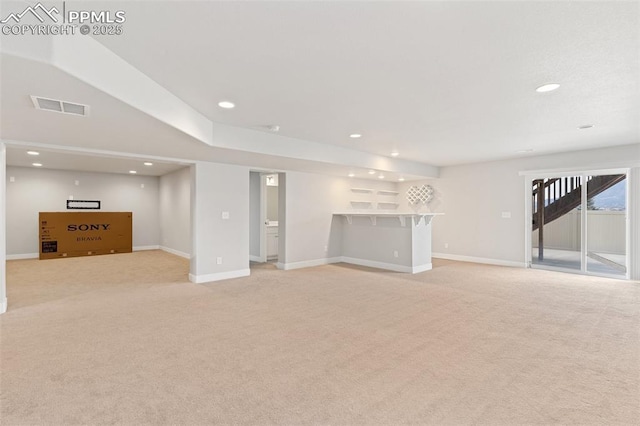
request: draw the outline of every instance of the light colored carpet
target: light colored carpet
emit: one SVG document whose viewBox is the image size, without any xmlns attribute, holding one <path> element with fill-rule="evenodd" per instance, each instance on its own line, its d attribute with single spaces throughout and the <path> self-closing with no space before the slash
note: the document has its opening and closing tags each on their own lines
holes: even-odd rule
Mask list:
<svg viewBox="0 0 640 426">
<path fill-rule="evenodd" d="M 590 424 L 634 424 L 640 416 L 640 283 L 547 272 L 441 261 L 431 271 L 413 276 L 342 265 L 335 265 L 283 272 L 268 265 L 255 265 L 251 277 L 201 285 L 187 283 L 188 262 L 160 251 L 44 261 L 8 261 L 9 311 L 1 317 L 1 424 L 368 424 Z"/>
</svg>

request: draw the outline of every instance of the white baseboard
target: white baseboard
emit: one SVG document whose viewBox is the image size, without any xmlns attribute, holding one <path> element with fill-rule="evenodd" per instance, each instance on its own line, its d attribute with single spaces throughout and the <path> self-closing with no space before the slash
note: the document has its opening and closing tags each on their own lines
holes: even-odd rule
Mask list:
<svg viewBox="0 0 640 426">
<path fill-rule="evenodd" d="M 514 267 L 526 268 L 527 266 L 526 262 L 519 262 L 496 259 L 475 257 L 458 255 L 441 253 L 433 253 L 431 257 L 436 258 L 450 260 L 468 262 L 486 264 L 492 265 Z"/>
<path fill-rule="evenodd" d="M 283 270 L 290 270 L 303 268 L 324 265 L 341 262 L 343 258 L 339 257 L 335 257 L 331 258 L 324 258 L 305 261 L 294 262 L 288 263 L 282 263 L 278 262 L 276 265 L 277 268 Z"/>
<path fill-rule="evenodd" d="M 262 262 L 262 260 L 260 256 L 258 256 L 250 255 L 249 257 L 250 261 L 257 262 Z"/>
<path fill-rule="evenodd" d="M 187 253 L 169 248 L 164 246 L 160 246 L 160 248 L 161 250 L 187 259 L 191 259 L 191 255 L 188 253 Z"/>
<path fill-rule="evenodd" d="M 6 255 L 6 260 L 15 260 L 34 259 L 38 259 L 39 257 L 39 253 L 26 253 L 26 254 Z"/>
<path fill-rule="evenodd" d="M 250 275 L 250 269 L 243 269 L 241 270 L 229 271 L 225 272 L 208 274 L 199 275 L 189 274 L 189 280 L 193 283 L 198 284 L 229 279 L 243 277 Z"/>
<path fill-rule="evenodd" d="M 412 273 L 414 274 L 432 270 L 433 267 L 431 262 L 427 264 L 421 265 L 412 267 Z"/>
<path fill-rule="evenodd" d="M 2 314 L 6 312 L 7 311 L 8 303 L 8 299 L 5 297 L 4 299 L 0 300 L 0 314 Z"/>
<path fill-rule="evenodd" d="M 394 264 L 363 259 L 348 257 L 342 257 L 341 260 L 343 262 L 357 265 L 389 270 L 397 272 L 410 273 L 415 273 L 413 268 L 409 266 Z"/>
<path fill-rule="evenodd" d="M 134 246 L 132 249 L 132 251 L 141 251 L 152 250 L 156 250 L 160 249 L 160 246 L 158 245 L 151 245 L 147 246 Z"/>
</svg>

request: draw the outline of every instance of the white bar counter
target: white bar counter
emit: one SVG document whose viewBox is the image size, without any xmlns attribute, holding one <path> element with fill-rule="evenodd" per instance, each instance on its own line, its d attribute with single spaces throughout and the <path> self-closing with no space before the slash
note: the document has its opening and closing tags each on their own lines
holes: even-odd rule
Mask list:
<svg viewBox="0 0 640 426">
<path fill-rule="evenodd" d="M 390 212 L 359 211 L 334 212 L 334 216 L 340 217 L 342 221 L 342 262 L 385 269 L 399 272 L 416 273 L 432 269 L 431 252 L 431 230 L 433 218 L 444 213 L 412 213 Z"/>
</svg>

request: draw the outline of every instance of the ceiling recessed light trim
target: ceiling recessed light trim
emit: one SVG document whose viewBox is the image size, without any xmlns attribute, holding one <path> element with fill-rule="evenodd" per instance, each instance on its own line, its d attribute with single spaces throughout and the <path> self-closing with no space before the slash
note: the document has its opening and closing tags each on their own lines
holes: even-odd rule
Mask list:
<svg viewBox="0 0 640 426">
<path fill-rule="evenodd" d="M 399 179 L 398 177 L 398 181 L 403 182 L 405 181 L 405 178 L 404 177 L 400 177 Z"/>
<path fill-rule="evenodd" d="M 392 157 L 396 157 L 399 156 L 399 152 L 397 151 L 392 151 L 391 154 Z"/>
<path fill-rule="evenodd" d="M 386 177 L 382 174 L 380 174 L 379 176 L 378 174 L 378 179 L 383 179 Z"/>
<path fill-rule="evenodd" d="M 354 133 L 349 135 L 350 138 L 361 138 L 362 136 L 363 135 L 358 133 Z"/>
<path fill-rule="evenodd" d="M 32 163 L 32 166 L 37 167 L 41 167 L 44 166 L 40 163 Z"/>
<path fill-rule="evenodd" d="M 235 107 L 235 105 L 233 102 L 227 101 L 220 101 L 218 104 L 218 106 L 224 109 L 231 109 Z"/>
<path fill-rule="evenodd" d="M 153 163 L 151 162 L 144 162 L 143 164 L 146 166 L 153 166 Z"/>
<path fill-rule="evenodd" d="M 137 174 L 137 171 L 135 170 L 130 170 L 129 173 L 132 174 Z"/>
<path fill-rule="evenodd" d="M 348 174 L 348 177 L 353 178 L 351 177 L 355 177 L 355 174 L 352 172 Z"/>
<path fill-rule="evenodd" d="M 540 86 L 536 88 L 536 92 L 541 93 L 545 93 L 553 91 L 559 88 L 561 84 L 555 83 L 547 83 L 545 84 Z"/>
<path fill-rule="evenodd" d="M 370 170 L 369 169 L 368 174 L 372 175 L 376 173 L 376 171 L 374 170 Z"/>
<path fill-rule="evenodd" d="M 32 156 L 36 156 L 40 155 L 40 153 L 36 151 L 27 151 L 27 154 Z"/>
</svg>

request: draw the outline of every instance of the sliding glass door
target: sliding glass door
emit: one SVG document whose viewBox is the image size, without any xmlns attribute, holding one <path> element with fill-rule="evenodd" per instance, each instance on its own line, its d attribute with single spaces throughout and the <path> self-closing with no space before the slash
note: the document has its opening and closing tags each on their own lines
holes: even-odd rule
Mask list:
<svg viewBox="0 0 640 426">
<path fill-rule="evenodd" d="M 623 277 L 627 277 L 627 204 L 626 173 L 612 174 L 588 174 L 584 173 L 565 176 L 551 176 L 533 180 L 531 196 L 532 208 L 531 261 L 532 267 L 570 271 L 593 274 Z"/>
<path fill-rule="evenodd" d="M 627 233 L 626 228 L 627 206 L 626 192 L 627 182 L 626 175 L 611 175 L 589 176 L 589 182 L 603 189 L 601 192 L 591 191 L 587 196 L 585 217 L 587 221 L 586 260 L 586 270 L 593 273 L 625 276 L 627 271 L 626 253 L 627 249 Z"/>
</svg>

